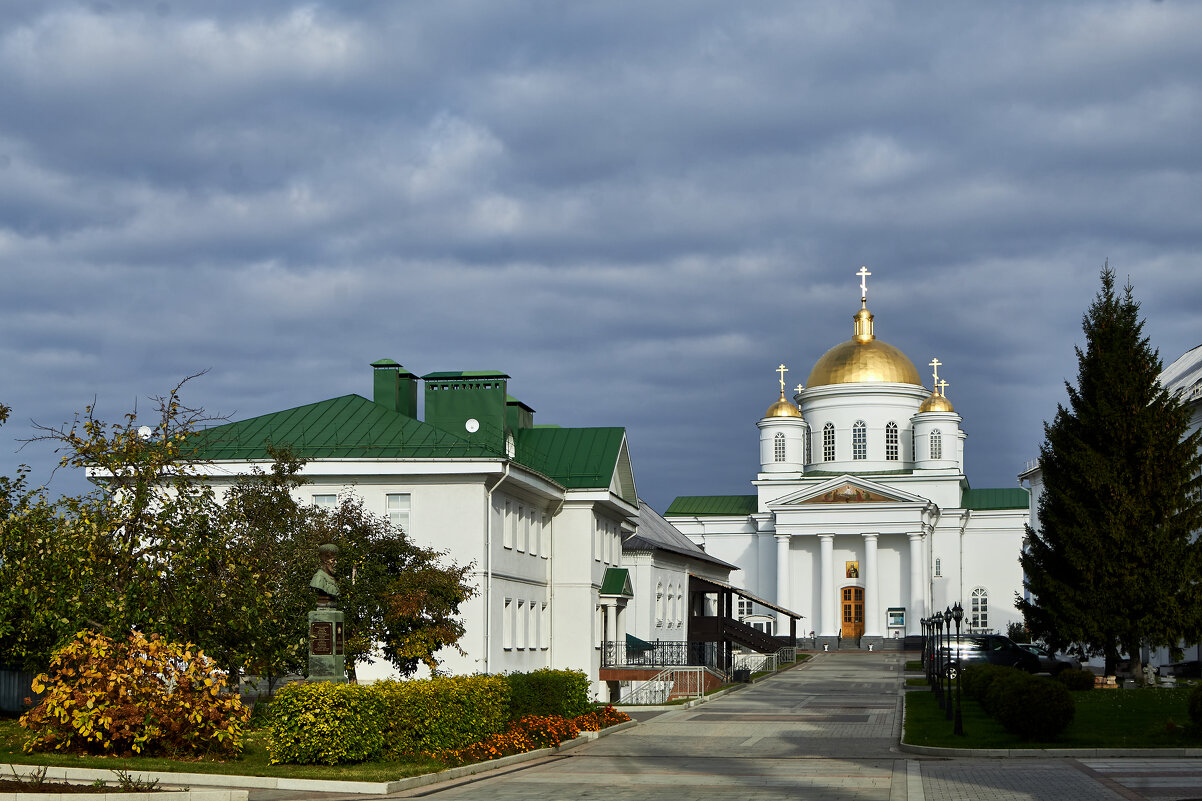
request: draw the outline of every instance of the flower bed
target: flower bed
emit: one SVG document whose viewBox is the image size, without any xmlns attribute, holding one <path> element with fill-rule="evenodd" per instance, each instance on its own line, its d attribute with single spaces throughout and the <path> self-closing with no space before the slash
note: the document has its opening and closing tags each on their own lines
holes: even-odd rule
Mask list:
<svg viewBox="0 0 1202 801">
<path fill-rule="evenodd" d="M 482 762 L 529 751 L 557 746 L 563 742 L 575 738 L 582 731 L 595 731 L 630 720 L 629 716 L 616 710 L 611 705 L 570 719 L 555 715 L 528 715 L 510 723 L 504 731 L 490 736 L 481 741 L 463 748 L 445 751 L 428 755 L 452 766 Z"/>
</svg>

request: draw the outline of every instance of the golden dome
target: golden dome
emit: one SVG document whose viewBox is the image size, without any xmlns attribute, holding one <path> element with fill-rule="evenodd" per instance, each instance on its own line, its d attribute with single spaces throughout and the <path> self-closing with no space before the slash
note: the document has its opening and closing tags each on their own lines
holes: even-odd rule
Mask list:
<svg viewBox="0 0 1202 801">
<path fill-rule="evenodd" d="M 786 399 L 782 390 L 779 400 L 770 407 L 764 415 L 765 418 L 782 417 L 789 417 L 802 418 L 803 416 L 800 410 Z"/>
<path fill-rule="evenodd" d="M 919 408 L 918 413 L 931 412 L 955 412 L 954 407 L 947 398 L 936 391 L 932 391 L 932 394 L 926 398 Z"/>
<path fill-rule="evenodd" d="M 847 383 L 883 382 L 922 385 L 917 369 L 905 354 L 897 348 L 875 338 L 873 330 L 873 316 L 864 305 L 854 316 L 855 334 L 853 338 L 830 349 L 819 359 L 812 370 L 806 383 L 808 387 Z"/>
</svg>

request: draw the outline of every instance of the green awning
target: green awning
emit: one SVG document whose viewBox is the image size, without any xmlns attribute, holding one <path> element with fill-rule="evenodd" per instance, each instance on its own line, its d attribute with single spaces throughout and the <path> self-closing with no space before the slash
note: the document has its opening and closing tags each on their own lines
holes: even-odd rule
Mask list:
<svg viewBox="0 0 1202 801">
<path fill-rule="evenodd" d="M 629 575 L 629 570 L 625 568 L 611 568 L 606 569 L 600 591 L 600 595 L 633 597 L 634 595 Z"/>
</svg>

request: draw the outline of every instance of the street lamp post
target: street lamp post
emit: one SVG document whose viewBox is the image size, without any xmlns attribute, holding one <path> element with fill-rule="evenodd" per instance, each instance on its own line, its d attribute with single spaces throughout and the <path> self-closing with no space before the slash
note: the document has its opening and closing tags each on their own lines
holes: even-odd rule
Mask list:
<svg viewBox="0 0 1202 801">
<path fill-rule="evenodd" d="M 954 734 L 960 736 L 964 735 L 962 716 L 961 677 L 961 672 L 958 668 L 956 679 L 956 707 L 954 721 Z M 960 651 L 960 633 L 963 616 L 963 608 L 958 600 L 953 608 L 952 613 L 956 628 L 956 635 L 957 655 Z"/>
<path fill-rule="evenodd" d="M 943 687 L 943 673 L 945 669 L 946 652 L 943 647 L 942 642 L 942 635 L 943 623 L 941 615 L 937 613 L 933 618 L 934 627 L 936 638 L 936 693 L 939 705 L 941 709 L 945 707 L 945 699 Z"/>
<path fill-rule="evenodd" d="M 950 651 L 951 641 L 951 632 L 953 615 L 950 606 L 942 613 L 942 617 L 947 636 L 947 649 L 950 657 L 952 652 Z M 949 672 L 947 679 L 947 702 L 945 706 L 946 720 L 953 720 L 951 677 Z M 959 663 L 959 654 L 957 650 L 954 656 L 956 660 L 956 670 L 958 676 L 961 666 Z"/>
</svg>

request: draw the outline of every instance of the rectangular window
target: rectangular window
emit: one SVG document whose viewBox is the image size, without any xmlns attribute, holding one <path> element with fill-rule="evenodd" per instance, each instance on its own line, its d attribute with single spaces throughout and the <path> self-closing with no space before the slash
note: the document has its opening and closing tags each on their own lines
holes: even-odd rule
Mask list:
<svg viewBox="0 0 1202 801">
<path fill-rule="evenodd" d="M 502 647 L 507 650 L 512 649 L 513 647 L 514 632 L 513 605 L 512 599 L 504 599 L 502 627 Z"/>
<path fill-rule="evenodd" d="M 602 559 L 603 544 L 602 539 L 602 524 L 600 520 L 595 520 L 594 545 L 594 561 L 601 561 Z"/>
<path fill-rule="evenodd" d="M 314 494 L 312 497 L 312 504 L 317 507 L 328 509 L 335 509 L 337 506 L 337 494 Z"/>
<path fill-rule="evenodd" d="M 406 533 L 410 533 L 411 498 L 409 494 L 394 493 L 386 495 L 386 508 L 390 524 Z"/>
<path fill-rule="evenodd" d="M 519 650 L 525 650 L 527 642 L 527 624 L 528 620 L 526 614 L 525 601 L 518 600 L 516 606 L 516 621 L 517 629 L 515 635 L 515 647 Z"/>
<path fill-rule="evenodd" d="M 529 629 L 529 634 L 528 647 L 532 650 L 538 649 L 541 640 L 541 633 L 539 629 L 540 620 L 538 604 L 532 601 L 528 607 Z"/>
<path fill-rule="evenodd" d="M 550 619 L 549 606 L 546 602 L 541 605 L 541 616 L 542 620 L 541 629 L 541 637 L 540 646 L 542 650 L 548 650 L 550 646 L 550 627 L 551 623 Z"/>
<path fill-rule="evenodd" d="M 740 619 L 752 614 L 753 604 L 750 600 L 741 598 L 737 600 L 738 616 Z"/>
<path fill-rule="evenodd" d="M 503 536 L 503 547 L 513 549 L 513 537 L 512 508 L 510 501 L 506 500 L 504 509 Z"/>
<path fill-rule="evenodd" d="M 532 554 L 536 553 L 537 547 L 537 543 L 531 540 L 531 524 L 533 516 L 533 509 L 528 514 L 524 514 L 522 518 L 523 531 L 521 539 L 527 551 Z"/>
<path fill-rule="evenodd" d="M 540 554 L 542 558 L 549 558 L 551 546 L 551 536 L 552 532 L 548 516 L 544 513 L 541 517 L 540 536 Z"/>
<path fill-rule="evenodd" d="M 515 523 L 515 530 L 516 550 L 523 553 L 527 548 L 528 528 L 524 505 L 518 505 L 517 510 L 517 515 Z"/>
</svg>

